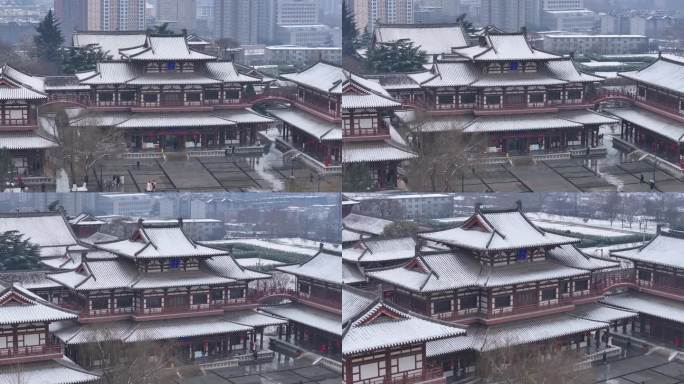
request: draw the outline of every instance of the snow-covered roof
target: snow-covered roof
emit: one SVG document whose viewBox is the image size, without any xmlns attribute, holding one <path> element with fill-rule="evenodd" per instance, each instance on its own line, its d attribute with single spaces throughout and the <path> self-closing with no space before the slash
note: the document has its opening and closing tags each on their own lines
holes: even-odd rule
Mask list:
<svg viewBox="0 0 684 384">
<path fill-rule="evenodd" d="M 619 267 L 620 264 L 617 262 L 593 257 L 585 254 L 574 245 L 568 245 L 562 245 L 548 251 L 546 257 L 559 263 L 571 267 L 586 270 L 596 270 Z"/>
<path fill-rule="evenodd" d="M 325 120 L 295 108 L 289 108 L 287 109 L 269 109 L 268 113 L 283 121 L 291 126 L 295 127 L 320 141 L 337 141 L 342 140 L 342 129 L 340 124 Z"/>
<path fill-rule="evenodd" d="M 619 76 L 639 82 L 644 83 L 668 90 L 680 93 L 684 92 L 684 58 L 672 55 L 662 55 L 659 59 L 650 65 L 640 70 L 629 72 L 625 72 L 619 73 Z"/>
<path fill-rule="evenodd" d="M 42 77 L 32 76 L 15 69 L 6 64 L 0 67 L 0 100 L 23 100 L 44 99 L 48 98 L 44 92 L 45 84 L 45 79 Z"/>
<path fill-rule="evenodd" d="M 145 73 L 134 63 L 119 61 L 114 62 L 98 62 L 96 70 L 77 73 L 76 77 L 82 85 L 106 85 L 119 84 L 142 85 L 206 85 L 228 83 L 260 83 L 263 79 L 241 73 L 233 62 L 215 61 L 205 63 L 197 68 L 194 72 L 166 73 Z"/>
<path fill-rule="evenodd" d="M 77 240 L 66 220 L 61 214 L 55 213 L 20 213 L 18 214 L 0 214 L 0 233 L 11 231 L 16 231 L 24 235 L 24 239 L 41 247 L 41 257 L 62 256 L 66 250 L 67 246 L 77 245 Z M 57 254 L 50 251 L 55 249 Z"/>
<path fill-rule="evenodd" d="M 374 306 L 350 321 L 343 333 L 342 353 L 346 356 L 412 344 L 451 337 L 466 334 L 464 329 L 432 319 L 415 314 L 403 311 L 394 306 L 387 303 L 377 302 Z"/>
<path fill-rule="evenodd" d="M 230 255 L 226 255 L 222 256 L 215 256 L 201 262 L 201 267 L 205 270 L 214 274 L 235 280 L 242 281 L 262 279 L 266 279 L 271 277 L 269 274 L 257 272 L 246 268 L 241 265 Z"/>
<path fill-rule="evenodd" d="M 167 258 L 200 257 L 227 256 L 228 252 L 197 244 L 186 235 L 180 225 L 147 225 L 143 222 L 130 239 L 118 241 L 96 244 L 95 247 L 102 249 L 126 258 L 135 259 L 150 259 Z"/>
<path fill-rule="evenodd" d="M 576 83 L 599 82 L 605 80 L 604 78 L 584 73 L 579 71 L 571 59 L 567 59 L 563 60 L 559 60 L 546 62 L 540 66 L 539 71 L 540 72 L 554 78 L 564 80 L 568 82 Z"/>
<path fill-rule="evenodd" d="M 579 305 L 572 312 L 538 317 L 530 319 L 504 323 L 499 325 L 489 326 L 478 324 L 473 324 L 466 329 L 466 335 L 440 340 L 428 342 L 426 346 L 426 356 L 432 358 L 466 350 L 483 351 L 489 351 L 501 348 L 538 342 L 590 331 L 607 328 L 612 321 L 636 317 L 636 313 L 617 309 L 605 305 L 594 303 Z"/>
<path fill-rule="evenodd" d="M 357 263 L 349 262 L 343 259 L 342 266 L 342 280 L 343 284 L 355 284 L 362 283 L 366 282 L 366 279 L 358 264 Z"/>
<path fill-rule="evenodd" d="M 191 49 L 188 45 L 185 36 L 165 35 L 148 35 L 143 45 L 135 47 L 123 48 L 118 51 L 124 60 L 125 59 L 132 61 L 201 61 L 216 60 L 216 57 L 205 54 Z"/>
<path fill-rule="evenodd" d="M 90 127 L 94 126 L 105 127 L 112 127 L 124 129 L 146 128 L 189 127 L 202 127 L 206 126 L 221 127 L 234 126 L 238 124 L 265 124 L 274 122 L 274 120 L 259 114 L 250 109 L 241 109 L 239 110 L 220 110 L 208 113 L 204 112 L 172 112 L 158 113 L 100 112 L 95 115 L 87 114 L 77 117 L 71 121 L 72 125 Z"/>
<path fill-rule="evenodd" d="M 561 59 L 562 57 L 541 51 L 531 47 L 524 34 L 495 34 L 487 33 L 484 37 L 486 42 L 486 46 L 476 46 L 459 49 L 454 49 L 454 52 L 474 61 L 544 61 Z"/>
<path fill-rule="evenodd" d="M 279 77 L 302 86 L 312 88 L 330 94 L 342 94 L 341 90 L 338 86 L 347 79 L 342 68 L 330 64 L 319 62 L 312 66 L 301 72 L 290 74 L 284 74 Z"/>
<path fill-rule="evenodd" d="M 370 292 L 354 288 L 347 286 L 343 286 L 342 293 L 342 322 L 343 326 L 350 320 L 355 318 L 375 303 L 375 299 Z"/>
<path fill-rule="evenodd" d="M 406 39 L 413 41 L 415 47 L 418 47 L 428 55 L 441 54 L 450 54 L 453 48 L 464 47 L 468 45 L 467 39 L 461 25 L 431 25 L 427 24 L 389 25 L 379 25 L 375 31 L 375 42 L 388 42 Z"/>
<path fill-rule="evenodd" d="M 610 252 L 612 256 L 625 259 L 676 268 L 684 269 L 684 255 L 682 255 L 682 250 L 684 246 L 684 234 L 679 234 L 664 232 L 660 232 L 651 240 L 641 247 L 623 250 L 615 250 Z"/>
<path fill-rule="evenodd" d="M 684 123 L 637 107 L 605 109 L 605 112 L 609 113 L 619 118 L 630 122 L 650 131 L 654 132 L 671 140 L 678 142 L 684 142 Z"/>
<path fill-rule="evenodd" d="M 340 84 L 336 88 L 342 90 L 342 100 L 341 109 L 371 108 L 394 108 L 401 107 L 402 104 L 394 99 L 381 84 L 379 80 L 367 78 L 347 72 L 345 72 L 347 78 L 345 82 Z"/>
<path fill-rule="evenodd" d="M 494 266 L 483 265 L 471 256 L 460 252 L 444 253 L 418 256 L 403 266 L 376 270 L 365 272 L 370 277 L 393 284 L 415 292 L 433 292 L 472 287 L 488 288 L 539 281 L 544 281 L 577 276 L 589 275 L 588 271 L 565 266 L 551 261 L 524 262 L 506 265 Z"/>
<path fill-rule="evenodd" d="M 301 304 L 295 303 L 288 303 L 288 304 L 260 307 L 261 311 L 305 325 L 338 336 L 342 336 L 341 315 L 318 309 Z"/>
<path fill-rule="evenodd" d="M 559 116 L 562 119 L 574 122 L 585 125 L 595 125 L 614 124 L 619 123 L 619 119 L 617 119 L 589 110 L 575 110 L 573 111 L 565 111 L 560 113 Z"/>
<path fill-rule="evenodd" d="M 106 323 L 80 324 L 76 322 L 64 322 L 52 324 L 50 330 L 54 335 L 67 345 L 77 345 L 89 343 L 95 341 L 116 340 L 128 343 L 156 340 L 167 340 L 191 337 L 251 331 L 253 327 L 239 324 L 226 320 L 221 316 L 211 316 L 180 319 L 147 321 L 137 322 L 128 320 Z"/>
<path fill-rule="evenodd" d="M 453 246 L 477 250 L 504 250 L 537 247 L 554 247 L 559 245 L 579 243 L 580 239 L 548 233 L 538 228 L 519 210 L 479 210 L 459 227 L 440 231 L 420 234 L 420 237 Z"/>
<path fill-rule="evenodd" d="M 242 280 L 252 280 L 269 278 L 270 275 L 246 269 L 238 265 L 231 256 L 216 256 L 200 262 L 200 270 L 190 271 L 173 271 L 144 273 L 139 272 L 135 264 L 129 260 L 121 259 L 86 260 L 72 270 L 65 272 L 49 274 L 48 278 L 66 287 L 79 291 L 88 291 L 119 288 L 138 289 L 165 288 L 191 286 L 223 285 Z"/>
<path fill-rule="evenodd" d="M 352 213 L 342 219 L 343 227 L 349 230 L 361 233 L 379 236 L 383 234 L 385 227 L 394 223 L 392 221 L 360 214 Z"/>
<path fill-rule="evenodd" d="M 345 143 L 342 154 L 343 163 L 348 164 L 355 163 L 376 162 L 397 161 L 399 162 L 416 158 L 419 156 L 402 146 L 394 143 L 388 140 L 375 142 L 353 142 Z"/>
<path fill-rule="evenodd" d="M 39 297 L 24 287 L 12 284 L 8 287 L 0 290 L 0 325 L 58 321 L 78 318 L 77 313 L 63 309 Z"/>
<path fill-rule="evenodd" d="M 644 293 L 633 292 L 619 294 L 606 296 L 600 302 L 612 306 L 625 309 L 631 311 L 665 319 L 680 323 L 684 322 L 684 305 L 681 301 L 668 299 Z"/>
<path fill-rule="evenodd" d="M 307 261 L 301 264 L 295 265 L 276 267 L 277 270 L 298 276 L 305 277 L 334 284 L 340 285 L 342 277 L 342 261 L 341 256 L 322 251 Z"/>
<path fill-rule="evenodd" d="M 0 133 L 0 148 L 3 148 L 11 150 L 42 149 L 55 148 L 59 146 L 55 139 L 42 136 L 34 131 L 29 131 L 25 132 L 4 132 Z M 1 86 L 0 91 L 1 93 Z"/>
<path fill-rule="evenodd" d="M 229 311 L 224 314 L 224 319 L 231 322 L 251 327 L 262 327 L 276 325 L 286 324 L 288 321 L 251 310 L 245 310 L 243 311 Z"/>
<path fill-rule="evenodd" d="M 369 238 L 371 236 L 356 232 L 355 232 L 345 228 L 343 228 L 342 233 L 342 241 L 343 243 L 354 242 L 363 239 Z"/>
<path fill-rule="evenodd" d="M 595 321 L 608 323 L 620 320 L 637 317 L 637 312 L 635 311 L 624 310 L 611 307 L 597 303 L 590 303 L 576 306 L 576 308 L 568 315 L 575 317 Z"/>
<path fill-rule="evenodd" d="M 563 119 L 554 114 L 542 114 L 538 115 L 531 114 L 527 115 L 505 116 L 485 116 L 476 118 L 473 122 L 464 129 L 464 132 L 469 133 L 504 132 L 515 131 L 542 130 L 551 129 L 582 128 L 582 124 Z"/>
<path fill-rule="evenodd" d="M 368 263 L 397 262 L 409 260 L 415 256 L 415 249 L 416 243 L 412 237 L 382 240 L 377 239 L 373 240 L 365 240 L 352 248 L 343 249 L 343 258 L 346 260 L 363 264 Z"/>
<path fill-rule="evenodd" d="M 134 33 L 120 32 L 115 33 L 107 32 L 74 32 L 72 39 L 73 46 L 81 48 L 98 45 L 104 54 L 111 55 L 113 60 L 120 60 L 121 56 L 119 52 L 121 49 L 139 46 L 143 45 L 148 35 L 143 32 Z"/>
<path fill-rule="evenodd" d="M 29 383 L 52 384 L 71 384 L 92 383 L 98 381 L 100 377 L 85 370 L 66 357 L 59 359 L 23 363 L 21 364 L 4 365 L 0 366 L 0 382 L 4 384 L 25 384 Z"/>
</svg>

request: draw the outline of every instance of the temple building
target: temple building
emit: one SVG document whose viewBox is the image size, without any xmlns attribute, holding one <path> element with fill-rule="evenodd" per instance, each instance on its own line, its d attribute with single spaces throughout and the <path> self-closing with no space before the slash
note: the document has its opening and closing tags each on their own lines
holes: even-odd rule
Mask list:
<svg viewBox="0 0 684 384">
<path fill-rule="evenodd" d="M 48 97 L 44 78 L 29 75 L 7 65 L 0 66 L 0 149 L 5 149 L 9 151 L 16 170 L 15 181 L 18 186 L 39 187 L 44 184 L 50 183 L 51 179 L 45 177 L 46 151 L 52 148 L 56 148 L 58 144 L 53 132 L 49 128 L 39 124 L 38 114 L 39 106 L 47 101 Z"/>
<path fill-rule="evenodd" d="M 264 85 L 263 79 L 238 67 L 232 62 L 220 61 L 216 57 L 196 51 L 189 47 L 184 36 L 164 36 L 148 35 L 143 44 L 119 49 L 118 60 L 99 62 L 95 70 L 75 74 L 79 85 L 86 88 L 75 93 L 71 90 L 59 89 L 49 92 L 50 102 L 67 102 L 83 107 L 83 111 L 70 119 L 71 124 L 88 127 L 93 126 L 122 130 L 129 152 L 151 151 L 156 153 L 187 150 L 205 150 L 257 146 L 260 140 L 257 132 L 269 128 L 274 121 L 251 110 L 250 98 L 256 97 L 256 88 Z"/>
<path fill-rule="evenodd" d="M 603 78 L 580 72 L 571 58 L 547 53 L 532 47 L 524 33 L 509 34 L 492 32 L 486 32 L 480 36 L 477 44 L 465 47 L 453 47 L 450 52 L 435 56 L 426 69 L 412 73 L 386 73 L 372 76 L 392 99 L 402 104 L 392 108 L 393 116 L 392 122 L 410 132 L 408 140 L 412 145 L 429 147 L 430 143 L 443 140 L 449 132 L 460 135 L 480 144 L 465 149 L 473 160 L 484 159 L 489 163 L 509 161 L 511 156 L 526 156 L 538 159 L 569 159 L 575 157 L 604 156 L 606 152 L 599 129 L 603 125 L 618 124 L 618 119 L 593 112 L 594 101 Z M 419 28 L 409 33 L 404 31 L 403 36 L 422 38 L 426 28 Z M 469 41 L 464 36 L 458 41 Z"/>
<path fill-rule="evenodd" d="M 684 83 L 680 80 L 684 71 L 684 58 L 678 56 L 663 54 L 652 65 L 637 71 L 620 73 L 619 76 L 636 83 L 636 93 L 624 91 L 606 95 L 607 100 L 611 98 L 628 101 L 631 106 L 622 108 L 606 108 L 608 112 L 621 120 L 620 136 L 613 139 L 614 147 L 626 153 L 631 153 L 652 154 L 658 158 L 657 162 L 671 172 L 680 175 L 684 161 L 684 92 Z"/>
<path fill-rule="evenodd" d="M 295 277 L 294 291 L 285 291 L 263 292 L 266 297 L 284 295 L 292 300 L 286 303 L 260 307 L 261 311 L 289 320 L 284 332 L 279 332 L 279 336 L 284 336 L 285 342 L 291 343 L 295 346 L 334 358 L 339 358 L 342 349 L 341 338 L 342 331 L 340 319 L 342 313 L 341 292 L 342 266 L 340 254 L 322 248 L 315 256 L 301 264 L 276 267 L 277 270 Z"/>
<path fill-rule="evenodd" d="M 603 303 L 639 313 L 639 319 L 631 322 L 630 331 L 634 334 L 657 339 L 676 348 L 681 348 L 684 342 L 684 262 L 679 251 L 684 244 L 684 233 L 672 230 L 659 230 L 656 236 L 650 241 L 641 247 L 611 251 L 611 256 L 630 261 L 634 266 L 628 292 L 604 297 Z"/>
<path fill-rule="evenodd" d="M 162 225 L 146 224 L 141 220 L 138 230 L 128 239 L 95 244 L 93 254 L 86 253 L 75 268 L 62 268 L 46 276 L 62 287 L 60 295 L 56 300 L 60 306 L 78 311 L 78 319 L 56 322 L 51 329 L 55 335 L 66 347 L 68 355 L 85 366 L 97 364 L 87 351 L 91 343 L 105 341 L 129 343 L 173 340 L 176 358 L 189 362 L 233 358 L 263 347 L 263 333 L 266 326 L 284 324 L 283 320 L 254 312 L 258 304 L 248 301 L 248 286 L 251 281 L 270 278 L 269 275 L 245 269 L 238 264 L 228 252 L 196 244 L 182 230 L 182 221 L 174 225 Z M 257 334 L 262 339 L 257 344 Z"/>
<path fill-rule="evenodd" d="M 398 166 L 401 162 L 418 157 L 408 147 L 405 141 L 392 125 L 390 118 L 392 113 L 402 106 L 375 80 L 368 79 L 351 73 L 346 73 L 346 81 L 341 85 L 342 99 L 343 140 L 344 144 L 343 155 L 343 162 L 349 177 L 358 177 L 366 179 L 366 184 L 375 189 L 397 189 L 399 180 Z"/>
<path fill-rule="evenodd" d="M 344 384 L 384 382 L 420 382 L 445 383 L 441 366 L 428 362 L 426 355 L 426 343 L 465 335 L 465 329 L 404 310 L 380 299 L 373 299 L 367 292 L 345 287 L 342 292 L 344 313 L 342 321 L 344 329 L 343 336 L 343 380 Z"/>
<path fill-rule="evenodd" d="M 598 302 L 609 292 L 629 281 L 631 273 L 620 268 L 619 262 L 588 256 L 576 247 L 580 239 L 546 232 L 537 227 L 526 217 L 521 208 L 506 210 L 486 210 L 477 206 L 474 214 L 459 227 L 433 232 L 420 233 L 413 257 L 402 265 L 363 270 L 368 281 L 364 289 L 379 294 L 383 301 L 430 319 L 447 322 L 465 328 L 467 334 L 441 340 L 427 341 L 425 349 L 426 362 L 439 365 L 448 376 L 464 377 L 474 373 L 478 353 L 509 346 L 535 344 L 553 346 L 554 350 L 574 349 L 586 351 L 586 358 L 595 359 L 598 352 L 611 348 L 601 336 L 613 327 L 638 316 L 635 310 L 614 308 Z"/>
<path fill-rule="evenodd" d="M 321 174 L 341 174 L 342 148 L 342 138 L 340 104 L 341 91 L 340 84 L 343 80 L 344 74 L 341 67 L 321 62 L 297 73 L 281 75 L 281 79 L 295 85 L 295 89 L 282 91 L 282 96 L 289 102 L 290 106 L 269 109 L 268 113 L 283 122 L 282 134 L 276 139 L 276 144 L 282 152 L 292 158 L 298 158 L 311 168 L 316 170 Z"/>
<path fill-rule="evenodd" d="M 70 384 L 99 382 L 100 377 L 84 369 L 65 356 L 62 346 L 54 338 L 49 329 L 52 323 L 77 318 L 78 313 L 61 308 L 45 300 L 23 287 L 14 285 L 0 289 L 0 382 L 11 384 L 38 383 L 45 384 Z"/>
</svg>

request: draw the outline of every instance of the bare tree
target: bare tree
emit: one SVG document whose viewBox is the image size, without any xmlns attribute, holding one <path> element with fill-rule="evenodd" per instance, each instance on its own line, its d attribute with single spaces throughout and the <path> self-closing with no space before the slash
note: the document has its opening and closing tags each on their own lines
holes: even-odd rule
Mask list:
<svg viewBox="0 0 684 384">
<path fill-rule="evenodd" d="M 178 377 L 178 372 L 174 367 L 180 365 L 175 355 L 175 343 L 167 341 L 145 341 L 134 343 L 123 343 L 113 331 L 102 329 L 90 336 L 89 342 L 81 347 L 81 355 L 88 359 L 88 365 L 97 366 L 102 376 L 101 380 L 102 384 L 160 384 L 170 382 L 174 377 Z"/>
<path fill-rule="evenodd" d="M 490 382 L 505 384 L 517 384 L 521 383 L 534 384 L 575 384 L 591 382 L 587 380 L 591 374 L 585 370 L 578 369 L 578 365 L 583 361 L 583 351 L 575 349 L 559 351 L 557 345 L 550 341 L 549 342 L 514 346 L 509 343 L 501 348 L 481 353 L 477 363 L 478 376 Z"/>
<path fill-rule="evenodd" d="M 96 113 L 80 117 L 75 122 L 71 122 L 65 109 L 59 109 L 53 119 L 46 119 L 57 139 L 58 147 L 52 150 L 49 157 L 56 162 L 55 166 L 66 170 L 70 179 L 70 185 L 77 184 L 83 180 L 98 161 L 125 151 L 126 147 L 122 131 L 113 127 L 103 126 L 102 122 Z"/>
<path fill-rule="evenodd" d="M 482 166 L 481 158 L 486 148 L 486 138 L 482 135 L 465 134 L 460 123 L 456 121 L 452 122 L 439 121 L 441 128 L 438 133 L 430 130 L 430 119 L 418 114 L 414 122 L 409 124 L 408 128 L 413 138 L 412 144 L 420 157 L 411 161 L 407 169 L 409 189 L 437 192 L 459 192 L 464 191 L 463 180 Z"/>
</svg>

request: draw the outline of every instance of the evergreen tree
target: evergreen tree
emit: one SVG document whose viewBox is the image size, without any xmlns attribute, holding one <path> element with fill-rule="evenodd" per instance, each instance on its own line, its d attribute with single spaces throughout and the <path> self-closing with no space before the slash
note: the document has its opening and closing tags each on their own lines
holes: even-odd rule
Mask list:
<svg viewBox="0 0 684 384">
<path fill-rule="evenodd" d="M 467 14 L 463 14 L 459 15 L 456 20 L 456 23 L 460 24 L 467 35 L 469 35 L 475 32 L 476 32 L 476 28 L 474 26 L 471 22 L 467 20 Z"/>
<path fill-rule="evenodd" d="M 364 48 L 369 48 L 371 43 L 372 37 L 372 36 L 367 27 L 363 29 L 365 30 L 364 31 L 359 38 L 358 42 L 358 46 Z"/>
<path fill-rule="evenodd" d="M 16 231 L 11 231 L 0 233 L 0 255 L 3 255 L 0 259 L 0 271 L 25 270 L 37 269 L 39 265 L 39 247 L 25 239 L 23 239 L 23 235 Z"/>
<path fill-rule="evenodd" d="M 169 23 L 167 22 L 162 24 L 153 26 L 152 28 L 148 28 L 148 30 L 147 31 L 153 34 L 158 35 L 174 35 L 175 33 L 173 30 L 169 29 Z"/>
<path fill-rule="evenodd" d="M 342 7 L 342 22 L 343 44 L 343 55 L 354 55 L 358 36 L 358 31 L 353 11 L 348 7 L 346 0 L 344 0 Z"/>
<path fill-rule="evenodd" d="M 37 50 L 38 58 L 48 63 L 60 63 L 60 51 L 64 42 L 64 38 L 61 31 L 60 24 L 54 16 L 54 15 L 51 9 L 36 28 L 38 35 L 34 36 L 34 43 Z"/>
<path fill-rule="evenodd" d="M 408 39 L 401 39 L 399 40 L 380 43 L 371 49 L 369 49 L 365 63 L 367 68 L 372 71 L 381 73 L 390 72 L 409 72 L 421 70 L 427 61 L 424 51 L 420 51 L 420 47 L 415 47 L 412 41 Z"/>
<path fill-rule="evenodd" d="M 72 47 L 62 50 L 61 69 L 64 74 L 74 74 L 78 72 L 93 70 L 96 68 L 97 62 L 102 61 L 109 60 L 113 57 L 104 53 L 99 46 L 89 46 L 85 47 Z"/>
</svg>

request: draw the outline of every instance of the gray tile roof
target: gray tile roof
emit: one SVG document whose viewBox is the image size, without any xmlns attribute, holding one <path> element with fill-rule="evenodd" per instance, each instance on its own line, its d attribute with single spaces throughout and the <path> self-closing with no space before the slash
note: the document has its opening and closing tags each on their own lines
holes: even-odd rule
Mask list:
<svg viewBox="0 0 684 384">
<path fill-rule="evenodd" d="M 201 257 L 224 256 L 229 254 L 225 251 L 216 249 L 197 244 L 188 237 L 179 226 L 166 226 L 144 225 L 137 230 L 137 234 L 130 239 L 106 243 L 100 243 L 95 245 L 95 247 L 130 259 L 151 259 L 181 257 Z"/>
<path fill-rule="evenodd" d="M 643 246 L 637 248 L 622 250 L 615 250 L 610 252 L 612 256 L 629 260 L 655 264 L 673 268 L 684 269 L 684 255 L 682 255 L 682 250 L 684 246 L 684 238 L 680 235 L 676 235 L 665 233 L 660 233 Z"/>
<path fill-rule="evenodd" d="M 619 75 L 628 79 L 656 86 L 668 90 L 680 93 L 684 91 L 684 58 L 673 55 L 663 55 L 658 60 L 649 66 L 637 71 L 619 73 Z"/>
<path fill-rule="evenodd" d="M 565 266 L 586 270 L 597 270 L 609 268 L 615 268 L 621 265 L 617 262 L 593 257 L 585 254 L 574 245 L 563 245 L 547 251 L 547 259 L 553 260 Z"/>
<path fill-rule="evenodd" d="M 28 383 L 43 384 L 70 384 L 93 383 L 101 378 L 95 374 L 87 371 L 80 367 L 68 358 L 64 357 L 61 359 L 31 362 L 26 363 L 0 366 L 0 382 L 4 384 L 24 384 Z"/>
<path fill-rule="evenodd" d="M 74 312 L 61 308 L 41 298 L 28 290 L 28 289 L 18 285 L 11 285 L 0 292 L 0 325 L 58 321 L 71 319 L 75 319 L 79 316 Z"/>
<path fill-rule="evenodd" d="M 454 325 L 448 325 L 444 323 L 400 310 L 386 303 L 378 303 L 361 315 L 355 317 L 345 329 L 343 336 L 342 353 L 346 356 L 391 348 L 409 344 L 419 343 L 461 335 L 465 334 L 465 330 Z"/>
<path fill-rule="evenodd" d="M 262 307 L 260 310 L 267 313 L 318 329 L 336 336 L 342 336 L 341 315 L 336 314 L 297 303 L 290 303 L 279 305 Z"/>
<path fill-rule="evenodd" d="M 373 162 L 400 161 L 399 162 L 416 158 L 419 156 L 407 149 L 402 148 L 401 146 L 388 141 L 366 142 L 351 142 L 345 144 L 342 153 L 343 163 L 348 164 L 354 163 Z"/>
<path fill-rule="evenodd" d="M 342 140 L 342 131 L 341 124 L 322 119 L 310 114 L 295 108 L 290 108 L 286 109 L 269 109 L 268 113 L 285 122 L 295 127 L 312 136 L 320 141 L 337 141 Z"/>
<path fill-rule="evenodd" d="M 148 35 L 144 44 L 139 47 L 124 48 L 119 50 L 123 59 L 134 61 L 204 61 L 215 60 L 216 57 L 192 50 L 188 45 L 185 37 L 172 35 L 166 36 L 154 36 Z"/>
<path fill-rule="evenodd" d="M 352 213 L 343 218 L 343 227 L 349 230 L 378 236 L 383 234 L 384 228 L 393 223 L 392 221 L 360 214 Z"/>
<path fill-rule="evenodd" d="M 467 38 L 463 30 L 460 25 L 415 25 L 381 25 L 376 28 L 375 33 L 375 38 L 377 42 L 389 42 L 404 39 L 408 39 L 412 41 L 415 47 L 418 47 L 428 55 L 441 54 L 450 54 L 453 48 L 468 46 Z"/>
<path fill-rule="evenodd" d="M 225 313 L 224 319 L 231 322 L 251 327 L 263 327 L 275 325 L 287 324 L 287 321 L 282 319 L 271 316 L 251 310 L 247 310 L 245 311 L 230 311 Z"/>
<path fill-rule="evenodd" d="M 671 140 L 678 142 L 684 142 L 684 123 L 649 111 L 638 107 L 631 107 L 627 108 L 617 108 L 605 109 L 606 112 L 623 120 L 630 122 L 650 131 L 654 132 Z"/>
<path fill-rule="evenodd" d="M 4 79 L 10 86 L 0 86 L 0 100 L 23 100 L 46 99 L 47 97 L 44 92 L 45 88 L 45 80 L 43 77 L 31 76 L 15 69 L 6 64 L 0 67 L 0 79 Z"/>
<path fill-rule="evenodd" d="M 680 323 L 684 323 L 684 302 L 664 298 L 644 293 L 630 292 L 621 294 L 611 295 L 604 297 L 601 302 L 608 305 L 660 318 L 669 320 Z"/>
<path fill-rule="evenodd" d="M 458 247 L 479 250 L 500 250 L 561 245 L 579 243 L 580 239 L 548 233 L 538 228 L 525 217 L 523 213 L 517 210 L 508 210 L 506 211 L 482 211 L 475 214 L 462 225 L 456 228 L 421 234 L 422 238 Z M 478 222 L 484 230 L 472 228 L 468 225 Z"/>
<path fill-rule="evenodd" d="M 342 281 L 342 259 L 340 256 L 321 251 L 310 259 L 302 264 L 287 266 L 282 266 L 275 268 L 279 271 L 330 283 L 334 284 L 341 285 Z"/>
<path fill-rule="evenodd" d="M 3 148 L 11 150 L 16 150 L 33 149 L 37 150 L 42 149 L 55 148 L 59 146 L 55 139 L 42 136 L 34 132 L 27 132 L 9 133 L 2 132 L 0 135 L 0 148 Z"/>
<path fill-rule="evenodd" d="M 41 257 L 52 256 L 62 256 L 66 251 L 66 247 L 77 244 L 76 238 L 67 222 L 61 214 L 47 213 L 23 213 L 19 214 L 0 214 L 0 232 L 16 231 L 24 235 L 24 239 L 28 239 L 32 243 L 36 244 L 41 247 Z M 49 247 L 58 248 L 57 255 L 50 253 Z"/>
</svg>

